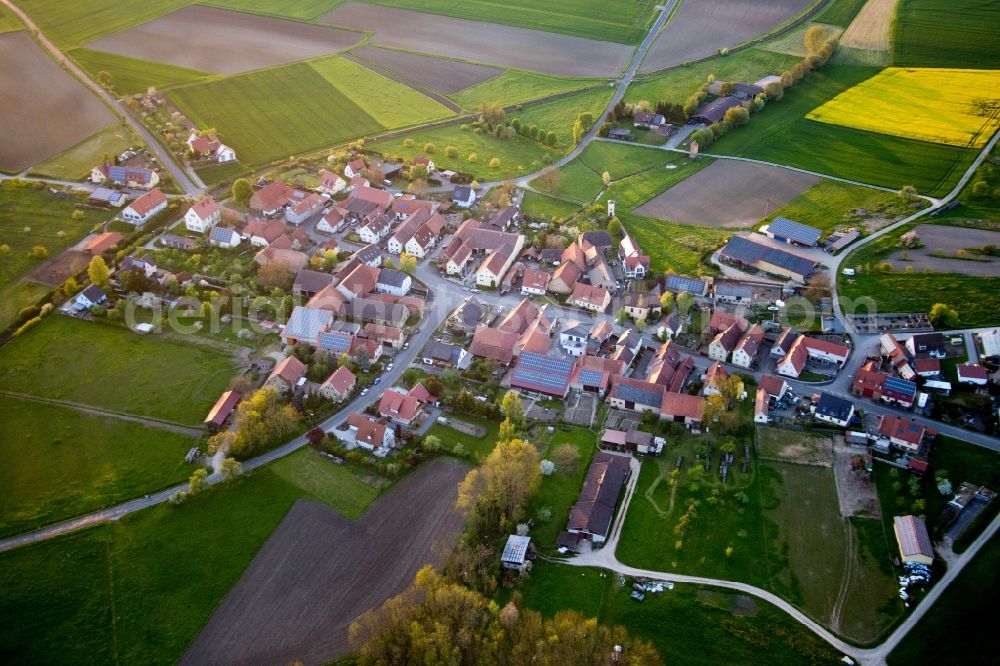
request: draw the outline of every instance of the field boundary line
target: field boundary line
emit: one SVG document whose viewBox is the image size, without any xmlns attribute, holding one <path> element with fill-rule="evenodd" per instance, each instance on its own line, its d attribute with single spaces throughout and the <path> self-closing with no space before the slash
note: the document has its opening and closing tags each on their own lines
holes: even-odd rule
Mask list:
<svg viewBox="0 0 1000 666">
<path fill-rule="evenodd" d="M 404 75 L 389 68 L 385 68 L 350 51 L 340 56 L 345 60 L 352 62 L 370 71 L 375 74 L 396 82 L 432 99 L 456 114 L 462 114 L 463 108 L 442 94 L 409 78 Z"/>
</svg>

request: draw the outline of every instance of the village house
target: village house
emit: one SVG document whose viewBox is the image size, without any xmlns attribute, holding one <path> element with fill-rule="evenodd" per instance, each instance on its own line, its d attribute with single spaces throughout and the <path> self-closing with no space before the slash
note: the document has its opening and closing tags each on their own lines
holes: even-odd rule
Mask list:
<svg viewBox="0 0 1000 666">
<path fill-rule="evenodd" d="M 502 365 L 510 365 L 514 356 L 514 348 L 520 334 L 510 330 L 502 330 L 480 325 L 476 329 L 469 350 L 475 356 L 491 359 Z"/>
<path fill-rule="evenodd" d="M 661 437 L 656 437 L 651 433 L 638 430 L 631 426 L 628 430 L 606 429 L 602 435 L 601 444 L 605 449 L 634 452 L 644 455 L 659 455 L 666 443 L 665 439 Z"/>
<path fill-rule="evenodd" d="M 383 453 L 393 448 L 395 444 L 395 434 L 393 430 L 384 420 L 356 412 L 349 415 L 346 423 L 348 427 L 346 431 L 338 429 L 333 431 L 334 435 L 348 448 L 360 447 L 368 451 Z"/>
<path fill-rule="evenodd" d="M 657 330 L 657 336 L 663 340 L 673 340 L 682 333 L 684 326 L 684 320 L 675 312 L 663 319 Z"/>
<path fill-rule="evenodd" d="M 321 195 L 316 193 L 309 193 L 299 201 L 285 209 L 285 217 L 288 222 L 294 225 L 299 225 L 321 210 L 328 199 Z"/>
<path fill-rule="evenodd" d="M 887 439 L 890 445 L 907 453 L 914 454 L 918 452 L 929 432 L 925 426 L 911 419 L 891 414 L 881 416 L 877 431 L 879 437 Z"/>
<path fill-rule="evenodd" d="M 88 198 L 88 203 L 92 205 L 107 207 L 121 208 L 127 201 L 128 197 L 125 193 L 107 188 L 100 187 L 91 192 Z"/>
<path fill-rule="evenodd" d="M 467 296 L 455 309 L 448 318 L 447 323 L 447 328 L 453 332 L 460 335 L 468 335 L 474 332 L 478 326 L 482 323 L 485 313 L 485 309 L 480 301 L 473 296 Z"/>
<path fill-rule="evenodd" d="M 239 232 L 232 228 L 217 226 L 210 229 L 209 236 L 209 241 L 211 245 L 228 249 L 236 248 L 241 244 L 242 238 Z"/>
<path fill-rule="evenodd" d="M 292 295 L 302 297 L 312 297 L 334 282 L 334 277 L 330 274 L 309 269 L 301 269 L 295 276 L 292 288 Z"/>
<path fill-rule="evenodd" d="M 986 368 L 977 364 L 970 364 L 966 363 L 956 365 L 957 377 L 958 383 L 979 386 L 985 386 L 988 382 L 988 372 Z"/>
<path fill-rule="evenodd" d="M 762 388 L 758 388 L 755 395 L 754 412 L 754 422 L 758 424 L 767 424 L 770 420 L 769 413 L 770 403 L 767 392 Z"/>
<path fill-rule="evenodd" d="M 198 233 L 203 233 L 210 229 L 218 223 L 221 217 L 221 209 L 215 200 L 210 196 L 205 196 L 199 200 L 189 208 L 184 217 L 186 229 Z"/>
<path fill-rule="evenodd" d="M 339 232 L 344 228 L 345 222 L 344 212 L 338 208 L 332 208 L 323 215 L 316 226 L 316 231 L 321 233 L 332 234 Z"/>
<path fill-rule="evenodd" d="M 646 321 L 652 317 L 657 316 L 661 313 L 662 309 L 660 305 L 659 298 L 657 294 L 645 291 L 635 291 L 631 290 L 626 293 L 623 301 L 623 305 L 629 317 L 637 321 L 641 320 Z"/>
<path fill-rule="evenodd" d="M 348 398 L 355 387 L 356 383 L 356 376 L 345 366 L 341 366 L 328 377 L 320 386 L 318 392 L 320 395 L 334 402 L 342 402 Z"/>
<path fill-rule="evenodd" d="M 526 296 L 531 295 L 544 295 L 549 284 L 550 276 L 546 271 L 525 268 L 522 278 L 521 294 Z"/>
<path fill-rule="evenodd" d="M 375 244 L 370 244 L 358 250 L 352 257 L 352 260 L 356 259 L 359 262 L 373 268 L 380 268 L 383 262 L 383 256 L 379 247 Z"/>
<path fill-rule="evenodd" d="M 667 124 L 665 117 L 661 114 L 645 111 L 635 111 L 633 118 L 634 127 L 638 128 L 651 129 Z"/>
<path fill-rule="evenodd" d="M 627 278 L 638 279 L 644 278 L 648 272 L 650 267 L 650 256 L 643 255 L 639 246 L 630 235 L 626 234 L 620 242 L 618 255 L 623 265 L 624 273 Z"/>
<path fill-rule="evenodd" d="M 391 389 L 387 389 L 383 394 L 379 406 L 379 412 L 381 416 L 395 423 L 405 427 L 410 427 L 421 412 L 423 403 L 414 396 Z"/>
<path fill-rule="evenodd" d="M 382 213 L 366 221 L 365 223 L 358 227 L 357 232 L 362 241 L 368 244 L 375 244 L 379 242 L 389 234 L 391 230 L 390 218 Z"/>
<path fill-rule="evenodd" d="M 947 357 L 943 334 L 939 333 L 919 333 L 912 335 L 905 343 L 905 347 L 910 355 L 913 359 L 928 357 L 941 360 Z"/>
<path fill-rule="evenodd" d="M 90 181 L 98 185 L 109 181 L 116 185 L 133 189 L 148 190 L 159 185 L 160 177 L 156 171 L 142 167 L 122 166 L 105 163 L 92 168 Z"/>
<path fill-rule="evenodd" d="M 242 232 L 244 238 L 247 238 L 254 247 L 266 248 L 272 243 L 285 234 L 286 230 L 285 224 L 280 220 L 274 220 L 266 221 L 259 218 L 253 218 L 244 228 Z"/>
<path fill-rule="evenodd" d="M 833 364 L 839 368 L 846 360 L 850 352 L 848 347 L 804 335 L 800 335 L 792 345 L 788 353 L 779 362 L 777 368 L 778 374 L 794 378 L 798 377 L 802 373 L 810 359 Z"/>
<path fill-rule="evenodd" d="M 717 361 L 726 362 L 729 360 L 729 356 L 742 338 L 743 332 L 739 322 L 734 322 L 724 330 L 718 333 L 714 338 L 709 345 L 708 352 L 709 358 Z"/>
<path fill-rule="evenodd" d="M 585 309 L 596 312 L 605 312 L 611 302 L 611 295 L 606 289 L 577 282 L 575 285 L 572 293 L 566 303 Z"/>
<path fill-rule="evenodd" d="M 664 392 L 660 409 L 660 418 L 664 420 L 683 423 L 688 427 L 694 430 L 700 429 L 704 416 L 705 398 L 680 393 Z"/>
<path fill-rule="evenodd" d="M 88 310 L 93 307 L 101 305 L 107 301 L 107 295 L 99 286 L 91 284 L 76 296 L 74 303 L 74 309 L 81 311 Z"/>
<path fill-rule="evenodd" d="M 355 158 L 349 162 L 344 168 L 344 175 L 349 179 L 353 179 L 361 176 L 367 171 L 367 166 L 364 160 L 360 158 Z"/>
<path fill-rule="evenodd" d="M 404 219 L 389 239 L 387 246 L 388 251 L 392 254 L 399 255 L 404 251 L 406 244 L 412 237 L 420 226 L 431 217 L 431 212 L 425 208 L 418 208 Z"/>
<path fill-rule="evenodd" d="M 452 199 L 453 203 L 460 208 L 467 209 L 472 208 L 475 204 L 477 200 L 476 191 L 467 185 L 458 185 L 453 188 Z"/>
<path fill-rule="evenodd" d="M 742 337 L 733 351 L 732 356 L 732 364 L 745 368 L 750 368 L 755 361 L 757 352 L 764 338 L 764 332 L 759 324 L 754 324 Z"/>
<path fill-rule="evenodd" d="M 295 357 L 290 355 L 277 364 L 268 378 L 265 382 L 263 386 L 273 387 L 277 389 L 279 393 L 288 394 L 293 392 L 304 383 L 308 367 Z"/>
<path fill-rule="evenodd" d="M 564 328 L 560 331 L 560 338 L 559 345 L 569 356 L 582 356 L 587 350 L 589 339 L 589 327 L 575 320 L 566 323 Z"/>
<path fill-rule="evenodd" d="M 553 293 L 567 295 L 572 293 L 582 271 L 575 263 L 569 262 L 559 264 L 548 283 L 547 290 Z"/>
<path fill-rule="evenodd" d="M 852 402 L 826 392 L 822 392 L 819 402 L 817 404 L 813 415 L 815 419 L 833 424 L 840 427 L 846 427 L 851 421 L 854 415 L 854 406 Z"/>
<path fill-rule="evenodd" d="M 384 347 L 398 350 L 403 347 L 406 337 L 404 331 L 397 327 L 368 323 L 362 328 L 362 336 L 367 339 L 375 341 Z"/>
<path fill-rule="evenodd" d="M 166 197 L 159 188 L 153 188 L 135 200 L 123 209 L 121 215 L 122 219 L 137 226 L 141 226 L 158 213 L 166 209 L 168 204 Z"/>
<path fill-rule="evenodd" d="M 147 254 L 141 258 L 137 258 L 131 255 L 124 256 L 119 263 L 118 272 L 121 273 L 136 270 L 142 273 L 148 278 L 154 277 L 157 271 L 157 267 L 152 257 Z"/>
<path fill-rule="evenodd" d="M 201 136 L 193 132 L 188 138 L 186 143 L 195 154 L 212 159 L 221 164 L 231 162 L 237 159 L 235 151 L 230 147 L 224 144 L 215 137 Z"/>
<path fill-rule="evenodd" d="M 295 190 L 281 181 L 275 181 L 254 192 L 249 201 L 249 207 L 256 212 L 265 216 L 273 216 L 280 212 L 292 199 Z"/>
<path fill-rule="evenodd" d="M 399 296 L 404 296 L 409 293 L 412 286 L 412 280 L 410 276 L 400 270 L 382 268 L 379 272 L 376 284 L 376 288 L 379 292 Z"/>
<path fill-rule="evenodd" d="M 718 386 L 719 382 L 729 376 L 724 366 L 719 361 L 715 361 L 708 368 L 703 377 L 703 387 L 702 392 L 705 397 L 722 395 Z"/>
<path fill-rule="evenodd" d="M 419 259 L 425 258 L 436 246 L 446 223 L 445 219 L 440 215 L 434 212 L 428 220 L 421 225 L 405 244 L 404 249 L 407 253 Z"/>
<path fill-rule="evenodd" d="M 332 196 L 342 191 L 347 187 L 347 183 L 343 177 L 336 173 L 322 168 L 319 173 L 319 183 L 316 189 L 323 193 L 328 194 Z"/>
</svg>

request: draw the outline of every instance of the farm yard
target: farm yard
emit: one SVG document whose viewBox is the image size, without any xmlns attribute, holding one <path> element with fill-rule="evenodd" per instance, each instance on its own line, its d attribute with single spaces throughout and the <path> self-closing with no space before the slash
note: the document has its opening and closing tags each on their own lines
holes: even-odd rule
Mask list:
<svg viewBox="0 0 1000 666">
<path fill-rule="evenodd" d="M 641 66 L 643 71 L 655 71 L 713 55 L 720 49 L 728 49 L 775 29 L 804 11 L 812 4 L 812 0 L 776 0 L 762 4 L 751 0 L 702 0 L 698 2 L 682 2 L 665 28 L 656 39 Z"/>
<path fill-rule="evenodd" d="M 85 48 L 73 49 L 69 54 L 91 77 L 96 77 L 102 70 L 112 75 L 111 84 L 116 94 L 125 95 L 146 92 L 149 87 L 164 89 L 177 85 L 190 83 L 214 77 L 209 73 L 183 67 L 134 58 L 101 51 L 96 51 Z"/>
<path fill-rule="evenodd" d="M 350 522 L 335 511 L 313 501 L 298 501 L 258 554 L 178 663 L 185 664 L 275 661 L 283 663 L 298 658 L 310 663 L 327 663 L 350 653 L 347 635 L 350 624 L 359 615 L 409 586 L 417 570 L 429 563 L 440 563 L 440 552 L 434 548 L 452 540 L 464 522 L 452 507 L 458 487 L 468 468 L 454 459 L 438 459 L 410 475 L 374 504 L 357 524 Z"/>
<path fill-rule="evenodd" d="M 412 81 L 449 95 L 504 74 L 504 70 L 499 68 L 393 50 L 369 46 L 363 46 L 352 51 L 352 55 L 393 71 Z"/>
<path fill-rule="evenodd" d="M 198 5 L 192 5 L 125 31 L 87 44 L 87 48 L 151 61 L 162 62 L 191 69 L 221 74 L 234 74 L 264 67 L 270 67 L 347 49 L 361 40 L 361 33 L 335 29 Z M 176 35 L 185 35 L 185 40 L 178 40 Z"/>
<path fill-rule="evenodd" d="M 807 119 L 906 138 L 963 147 L 982 148 L 1000 125 L 1000 116 L 994 109 L 1000 102 L 1000 70 L 980 70 L 887 68 L 870 79 L 847 90 L 807 114 Z"/>
<path fill-rule="evenodd" d="M 947 226 L 939 224 L 920 224 L 913 228 L 923 247 L 899 250 L 885 259 L 897 271 L 952 273 L 962 273 L 970 276 L 993 277 L 1000 275 L 1000 257 L 982 251 L 984 247 L 1000 247 L 1000 232 L 962 227 Z"/>
<path fill-rule="evenodd" d="M 724 159 L 716 161 L 635 209 L 636 214 L 694 225 L 726 228 L 751 226 L 771 211 L 784 205 L 819 181 L 815 176 L 777 167 Z"/>
<path fill-rule="evenodd" d="M 0 171 L 18 172 L 61 152 L 115 122 L 115 116 L 95 95 L 49 57 L 25 30 L 0 34 L 0 59 L 4 64 L 0 77 L 0 122 L 4 127 L 4 140 L 0 146 Z"/>
<path fill-rule="evenodd" d="M 363 4 L 353 2 L 341 6 L 321 18 L 320 22 L 374 33 L 370 44 L 439 55 L 482 63 L 542 72 L 562 76 L 615 76 L 624 69 L 632 53 L 632 48 L 625 45 L 481 22 Z"/>
<path fill-rule="evenodd" d="M 0 349 L 0 390 L 92 405 L 135 415 L 156 417 L 188 424 L 199 424 L 230 381 L 239 362 L 213 345 L 138 335 L 122 327 L 54 315 Z"/>
<path fill-rule="evenodd" d="M 1000 4 L 978 0 L 956 0 L 947 4 L 933 0 L 903 0 L 898 9 L 892 35 L 893 64 L 898 66 L 921 67 L 978 68 L 1000 68 L 1000 31 L 995 30 L 1000 20 Z"/>
</svg>

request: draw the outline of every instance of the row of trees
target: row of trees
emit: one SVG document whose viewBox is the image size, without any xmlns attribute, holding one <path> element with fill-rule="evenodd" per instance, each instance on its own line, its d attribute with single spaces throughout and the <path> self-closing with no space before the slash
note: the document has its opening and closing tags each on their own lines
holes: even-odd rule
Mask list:
<svg viewBox="0 0 1000 666">
<path fill-rule="evenodd" d="M 235 429 L 224 431 L 212 436 L 209 440 L 209 451 L 213 452 L 222 448 L 238 459 L 246 458 L 277 442 L 285 440 L 300 427 L 301 419 L 299 413 L 291 406 L 282 401 L 278 392 L 274 387 L 266 386 L 252 394 L 238 405 L 235 418 Z"/>
</svg>

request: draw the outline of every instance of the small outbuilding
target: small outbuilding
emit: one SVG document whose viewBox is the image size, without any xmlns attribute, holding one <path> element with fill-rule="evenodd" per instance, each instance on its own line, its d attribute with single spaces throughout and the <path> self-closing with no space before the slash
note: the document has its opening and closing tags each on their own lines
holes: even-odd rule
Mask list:
<svg viewBox="0 0 1000 666">
<path fill-rule="evenodd" d="M 507 541 L 501 557 L 501 564 L 504 569 L 520 571 L 524 571 L 528 562 L 528 554 L 531 538 L 527 536 L 510 535 Z"/>
</svg>

